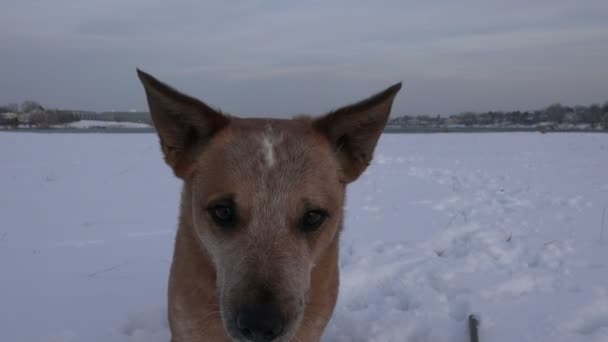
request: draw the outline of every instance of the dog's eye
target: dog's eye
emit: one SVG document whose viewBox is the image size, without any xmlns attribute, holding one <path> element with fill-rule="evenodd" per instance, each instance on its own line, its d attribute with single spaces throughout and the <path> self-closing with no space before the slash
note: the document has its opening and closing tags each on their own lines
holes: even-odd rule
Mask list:
<svg viewBox="0 0 608 342">
<path fill-rule="evenodd" d="M 300 228 L 302 231 L 309 232 L 316 230 L 323 223 L 327 216 L 327 213 L 321 210 L 310 210 L 304 214 L 300 221 Z"/>
<path fill-rule="evenodd" d="M 229 203 L 224 204 L 219 204 L 212 207 L 208 209 L 209 213 L 211 217 L 218 226 L 223 227 L 229 227 L 233 226 L 236 222 L 236 211 L 233 204 Z"/>
</svg>

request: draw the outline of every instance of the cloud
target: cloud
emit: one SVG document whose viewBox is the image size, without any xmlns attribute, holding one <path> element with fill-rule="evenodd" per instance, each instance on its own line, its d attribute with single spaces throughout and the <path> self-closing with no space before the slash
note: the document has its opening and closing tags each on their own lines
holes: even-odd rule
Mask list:
<svg viewBox="0 0 608 342">
<path fill-rule="evenodd" d="M 14 101 L 25 95 L 56 106 L 84 106 L 95 109 L 143 107 L 145 103 L 131 72 L 137 65 L 195 93 L 204 92 L 221 101 L 233 103 L 235 111 L 273 112 L 289 108 L 290 103 L 262 102 L 247 103 L 247 96 L 235 100 L 230 93 L 237 86 L 260 95 L 288 90 L 322 96 L 311 109 L 316 110 L 331 105 L 331 100 L 320 95 L 341 88 L 333 95 L 345 97 L 347 92 L 371 90 L 402 79 L 418 95 L 396 105 L 401 110 L 433 112 L 457 111 L 474 101 L 481 110 L 505 102 L 504 85 L 515 83 L 522 94 L 536 92 L 539 96 L 514 102 L 513 106 L 534 107 L 544 105 L 543 101 L 570 97 L 574 90 L 554 82 L 580 83 L 573 101 L 582 102 L 608 92 L 608 71 L 603 64 L 608 55 L 608 3 L 602 0 L 591 0 L 577 3 L 565 0 L 541 1 L 440 1 L 423 3 L 412 1 L 233 1 L 183 1 L 172 3 L 159 0 L 110 0 L 96 3 L 67 0 L 48 2 L 29 0 L 6 0 L 0 19 L 0 43 L 4 46 L 3 60 L 0 64 L 0 102 Z M 481 81 L 487 90 L 483 99 L 474 98 Z M 292 106 L 303 104 L 296 97 L 283 94 L 283 98 L 294 98 Z M 449 87 L 460 82 L 458 92 Z M 433 97 L 415 90 L 433 92 Z"/>
<path fill-rule="evenodd" d="M 96 19 L 84 22 L 78 25 L 75 32 L 79 35 L 95 36 L 124 37 L 130 35 L 133 31 L 133 27 L 125 20 L 113 18 L 106 18 L 102 19 Z"/>
</svg>

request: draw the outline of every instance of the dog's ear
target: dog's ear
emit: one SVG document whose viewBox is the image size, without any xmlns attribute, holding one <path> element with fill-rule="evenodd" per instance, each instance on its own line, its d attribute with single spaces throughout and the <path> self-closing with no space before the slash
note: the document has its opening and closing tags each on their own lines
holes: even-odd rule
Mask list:
<svg viewBox="0 0 608 342">
<path fill-rule="evenodd" d="M 173 170 L 176 176 L 182 178 L 188 178 L 196 156 L 212 136 L 228 124 L 230 119 L 218 111 L 196 99 L 181 93 L 137 68 L 137 74 L 144 87 L 153 122 L 159 136 L 161 147 L 167 163 Z"/>
<path fill-rule="evenodd" d="M 341 169 L 341 180 L 346 183 L 356 180 L 371 162 L 374 149 L 389 117 L 393 101 L 396 95 L 401 88 L 401 83 L 397 83 L 383 91 L 360 102 L 341 108 L 315 120 L 314 124 L 315 128 L 327 137 L 335 150 Z"/>
</svg>

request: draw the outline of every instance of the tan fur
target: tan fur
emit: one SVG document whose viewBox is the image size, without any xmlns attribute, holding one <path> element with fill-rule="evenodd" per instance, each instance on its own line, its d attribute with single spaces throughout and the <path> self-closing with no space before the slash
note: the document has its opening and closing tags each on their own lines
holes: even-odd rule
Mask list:
<svg viewBox="0 0 608 342">
<path fill-rule="evenodd" d="M 180 93 L 138 70 L 146 92 L 152 115 L 167 163 L 184 182 L 182 194 L 179 224 L 169 282 L 169 319 L 173 342 L 226 341 L 248 341 L 235 319 L 245 303 L 268 303 L 277 309 L 284 321 L 281 334 L 271 341 L 319 341 L 331 316 L 337 299 L 339 283 L 338 254 L 339 238 L 342 227 L 346 184 L 357 179 L 372 159 L 373 150 L 389 115 L 392 102 L 401 85 L 396 85 L 364 101 L 338 110 L 320 118 L 299 117 L 291 120 L 269 119 L 242 119 L 225 115 L 194 99 Z M 220 227 L 212 220 L 209 210 L 219 199 L 228 198 L 235 203 L 239 224 L 230 228 Z M 318 230 L 307 232 L 298 227 L 305 212 L 319 208 L 329 214 Z M 255 307 L 265 311 L 264 304 Z"/>
</svg>

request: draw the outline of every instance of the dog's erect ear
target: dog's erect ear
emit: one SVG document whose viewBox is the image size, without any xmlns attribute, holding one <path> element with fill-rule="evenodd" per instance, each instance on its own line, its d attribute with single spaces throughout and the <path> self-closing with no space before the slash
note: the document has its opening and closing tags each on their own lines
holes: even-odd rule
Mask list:
<svg viewBox="0 0 608 342">
<path fill-rule="evenodd" d="M 178 177 L 185 178 L 190 174 L 196 155 L 210 138 L 229 123 L 229 118 L 200 101 L 196 99 L 181 93 L 141 70 L 137 69 L 138 76 L 144 87 L 153 122 L 159 136 L 161 147 L 167 163 Z"/>
<path fill-rule="evenodd" d="M 356 180 L 363 172 L 372 160 L 374 149 L 389 117 L 393 101 L 396 95 L 401 88 L 401 83 L 398 83 L 363 101 L 342 108 L 332 112 L 314 121 L 315 128 L 327 137 L 335 150 L 340 164 L 342 181 L 346 183 Z"/>
</svg>

